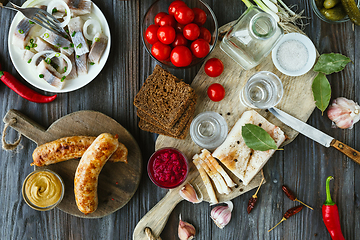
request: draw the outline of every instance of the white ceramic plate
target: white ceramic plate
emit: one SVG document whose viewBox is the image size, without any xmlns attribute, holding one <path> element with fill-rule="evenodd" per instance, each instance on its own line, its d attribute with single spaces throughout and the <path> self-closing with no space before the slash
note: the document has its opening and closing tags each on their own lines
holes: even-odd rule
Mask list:
<svg viewBox="0 0 360 240">
<path fill-rule="evenodd" d="M 306 73 L 310 70 L 311 70 L 315 62 L 316 58 L 316 49 L 312 41 L 305 35 L 298 33 L 289 33 L 285 35 L 284 35 L 277 44 L 272 51 L 272 60 L 276 68 L 281 72 L 286 75 L 291 76 L 300 76 Z M 289 41 L 292 40 L 296 40 L 300 42 L 304 45 L 308 52 L 308 60 L 306 64 L 302 68 L 297 70 L 298 71 L 290 71 L 282 67 L 277 58 L 277 53 L 280 46 L 285 42 Z"/>
<path fill-rule="evenodd" d="M 100 72 L 103 68 L 107 60 L 109 55 L 111 42 L 110 29 L 105 17 L 99 8 L 92 2 L 92 15 L 94 14 L 98 19 L 101 25 L 103 33 L 108 37 L 108 42 L 107 46 L 99 63 L 94 65 L 89 66 L 87 75 L 81 75 L 77 78 L 70 80 L 65 80 L 66 82 L 62 90 L 60 90 L 50 85 L 46 82 L 38 77 L 36 70 L 31 68 L 31 65 L 26 63 L 22 58 L 24 51 L 20 49 L 12 44 L 13 34 L 18 23 L 23 19 L 23 15 L 21 13 L 17 13 L 14 18 L 10 27 L 9 33 L 8 44 L 11 59 L 16 69 L 23 78 L 28 82 L 34 86 L 45 91 L 59 93 L 63 93 L 73 91 L 83 87 L 92 81 Z M 37 5 L 42 3 L 46 5 L 51 1 L 28 0 L 22 5 L 25 7 Z"/>
</svg>

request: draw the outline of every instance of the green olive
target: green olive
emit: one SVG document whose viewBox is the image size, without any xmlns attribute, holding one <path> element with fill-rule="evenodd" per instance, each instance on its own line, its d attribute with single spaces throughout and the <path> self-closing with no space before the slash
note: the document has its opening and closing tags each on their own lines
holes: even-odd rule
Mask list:
<svg viewBox="0 0 360 240">
<path fill-rule="evenodd" d="M 323 8 L 320 10 L 321 14 L 322 14 L 329 20 L 333 21 L 337 21 L 341 20 L 346 17 L 347 14 L 344 9 L 342 5 L 339 5 L 335 7 L 330 9 Z"/>
<path fill-rule="evenodd" d="M 324 8 L 329 9 L 335 7 L 335 5 L 336 5 L 342 0 L 325 0 L 323 4 Z"/>
</svg>

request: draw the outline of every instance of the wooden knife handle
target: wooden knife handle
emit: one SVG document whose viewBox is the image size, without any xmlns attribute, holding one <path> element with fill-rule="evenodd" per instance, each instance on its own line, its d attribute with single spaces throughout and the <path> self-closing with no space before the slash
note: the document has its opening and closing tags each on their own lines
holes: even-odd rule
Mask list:
<svg viewBox="0 0 360 240">
<path fill-rule="evenodd" d="M 173 189 L 175 190 L 170 190 L 161 201 L 160 201 L 140 220 L 134 230 L 133 236 L 133 240 L 148 240 L 148 237 L 146 236 L 145 229 L 146 227 L 150 228 L 153 234 L 157 237 L 159 237 L 162 231 L 165 226 L 170 215 L 172 211 L 178 203 L 182 201 L 183 199 L 179 194 L 178 188 Z"/>
<path fill-rule="evenodd" d="M 339 141 L 335 139 L 331 142 L 331 144 L 330 145 L 338 150 L 353 160 L 357 163 L 360 164 L 360 152 L 354 149 Z"/>
</svg>

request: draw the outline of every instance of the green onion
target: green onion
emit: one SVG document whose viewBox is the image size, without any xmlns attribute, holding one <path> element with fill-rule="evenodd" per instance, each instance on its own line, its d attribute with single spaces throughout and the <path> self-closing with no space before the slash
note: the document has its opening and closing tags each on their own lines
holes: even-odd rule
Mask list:
<svg viewBox="0 0 360 240">
<path fill-rule="evenodd" d="M 74 31 L 71 36 L 74 37 L 76 33 L 75 31 Z"/>
<path fill-rule="evenodd" d="M 64 67 L 64 72 L 66 72 L 67 68 L 68 67 Z"/>
<path fill-rule="evenodd" d="M 65 48 L 65 50 L 69 48 L 67 47 L 63 47 L 64 50 Z"/>
<path fill-rule="evenodd" d="M 30 43 L 34 43 L 34 39 L 30 39 Z"/>
<path fill-rule="evenodd" d="M 64 30 L 68 33 L 69 33 L 69 30 L 68 29 Z"/>
<path fill-rule="evenodd" d="M 94 62 L 90 62 L 90 65 L 94 65 L 95 63 Z"/>
<path fill-rule="evenodd" d="M 31 43 L 30 47 L 33 48 L 34 48 L 35 44 L 33 43 Z"/>
<path fill-rule="evenodd" d="M 34 44 L 35 49 L 38 45 L 36 44 Z"/>
<path fill-rule="evenodd" d="M 66 76 L 64 76 L 61 78 L 61 82 L 63 82 L 65 80 Z"/>
<path fill-rule="evenodd" d="M 30 64 L 32 60 L 33 59 L 29 59 L 28 62 Z"/>
<path fill-rule="evenodd" d="M 34 21 L 33 23 L 30 19 L 29 22 L 30 24 L 34 24 Z"/>
<path fill-rule="evenodd" d="M 72 43 L 70 43 L 70 47 L 74 47 L 74 44 Z"/>
<path fill-rule="evenodd" d="M 81 48 L 82 47 L 82 43 L 80 43 L 77 47 L 77 48 Z"/>
<path fill-rule="evenodd" d="M 25 33 L 24 32 L 22 29 L 20 29 L 17 31 L 21 34 Z"/>
<path fill-rule="evenodd" d="M 100 40 L 100 38 L 95 38 L 95 42 L 99 42 Z"/>
<path fill-rule="evenodd" d="M 55 7 L 53 10 L 52 8 L 52 13 L 54 13 L 58 12 L 58 11 Z"/>
<path fill-rule="evenodd" d="M 45 33 L 44 36 L 45 38 L 49 38 L 49 34 L 47 33 Z"/>
<path fill-rule="evenodd" d="M 26 46 L 25 48 L 26 50 L 30 50 L 30 46 Z"/>
<path fill-rule="evenodd" d="M 60 53 L 56 53 L 55 56 L 56 57 L 60 57 L 61 54 Z"/>
<path fill-rule="evenodd" d="M 51 64 L 51 59 L 50 58 L 46 58 L 45 61 L 46 63 Z"/>
<path fill-rule="evenodd" d="M 41 74 L 40 73 L 39 78 L 44 78 L 44 76 L 45 75 Z"/>
<path fill-rule="evenodd" d="M 80 58 L 80 56 L 78 55 L 75 57 Z"/>
</svg>

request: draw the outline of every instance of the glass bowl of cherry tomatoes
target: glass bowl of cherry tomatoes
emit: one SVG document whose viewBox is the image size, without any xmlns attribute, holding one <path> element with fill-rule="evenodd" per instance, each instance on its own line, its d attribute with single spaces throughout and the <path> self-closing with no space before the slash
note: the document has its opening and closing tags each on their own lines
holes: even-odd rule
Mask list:
<svg viewBox="0 0 360 240">
<path fill-rule="evenodd" d="M 142 39 L 147 52 L 157 61 L 169 67 L 176 68 L 186 68 L 194 66 L 203 61 L 211 52 L 215 48 L 218 36 L 218 24 L 215 14 L 207 4 L 200 0 L 158 0 L 150 6 L 145 15 L 142 24 Z"/>
</svg>

